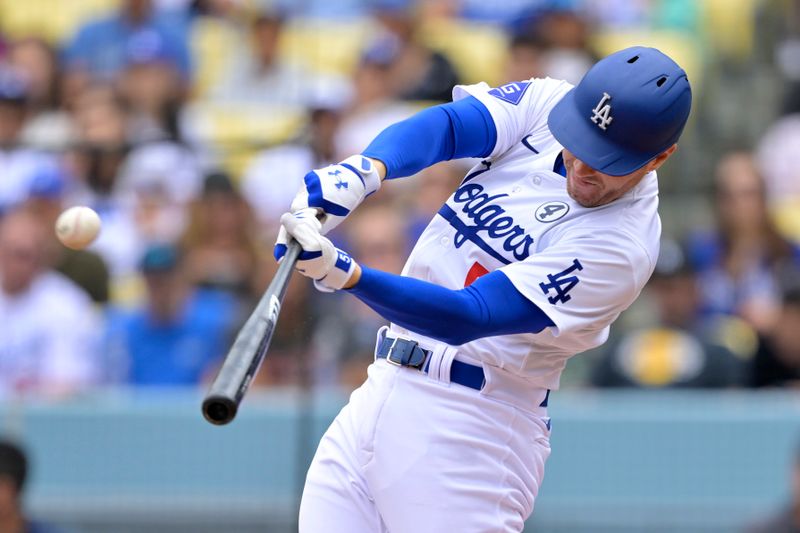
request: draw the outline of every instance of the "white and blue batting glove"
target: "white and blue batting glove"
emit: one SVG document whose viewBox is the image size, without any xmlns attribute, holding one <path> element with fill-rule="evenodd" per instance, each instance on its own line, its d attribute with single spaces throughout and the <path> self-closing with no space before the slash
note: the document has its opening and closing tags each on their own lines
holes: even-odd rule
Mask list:
<svg viewBox="0 0 800 533">
<path fill-rule="evenodd" d="M 310 208 L 316 208 L 321 225 L 320 233 L 325 234 L 342 222 L 368 195 L 377 191 L 381 184 L 380 177 L 373 163 L 366 156 L 354 155 L 337 164 L 310 171 L 304 178 L 304 185 L 296 195 L 290 207 L 291 213 Z"/>
<path fill-rule="evenodd" d="M 315 209 L 309 208 L 293 213 L 285 213 L 281 218 L 281 226 L 274 251 L 275 258 L 280 261 L 285 254 L 288 236 L 293 237 L 301 246 L 302 250 L 295 265 L 295 269 L 304 275 L 312 279 L 317 289 L 324 292 L 331 292 L 341 289 L 351 277 L 355 269 L 356 264 L 349 254 L 335 247 L 332 242 L 321 234 L 320 230 L 322 225 L 317 218 Z"/>
</svg>

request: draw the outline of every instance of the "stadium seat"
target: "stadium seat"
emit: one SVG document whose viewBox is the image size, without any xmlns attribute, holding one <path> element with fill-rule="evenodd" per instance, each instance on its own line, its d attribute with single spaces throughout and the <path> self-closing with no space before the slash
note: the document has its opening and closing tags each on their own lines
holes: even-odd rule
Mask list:
<svg viewBox="0 0 800 533">
<path fill-rule="evenodd" d="M 780 232 L 787 238 L 796 243 L 800 243 L 800 198 L 789 198 L 771 205 L 771 213 Z"/>
<path fill-rule="evenodd" d="M 297 135 L 306 121 L 305 109 L 229 103 L 197 102 L 187 108 L 187 119 L 191 126 L 195 137 L 203 144 L 218 150 L 222 166 L 234 176 L 238 177 L 255 154 L 263 148 L 288 141 Z"/>
<path fill-rule="evenodd" d="M 230 59 L 238 46 L 244 46 L 243 31 L 239 31 L 233 26 L 224 22 L 208 17 L 201 17 L 194 22 L 190 36 L 190 51 L 194 68 L 193 92 L 196 97 L 203 98 L 217 84 L 224 73 Z"/>
<path fill-rule="evenodd" d="M 88 20 L 104 14 L 119 5 L 119 0 L 69 0 L 65 2 L 50 0 L 0 0 L 0 29 L 13 39 L 31 35 L 36 35 L 45 39 L 52 43 L 61 43 L 70 38 L 80 26 Z"/>
<path fill-rule="evenodd" d="M 645 44 L 660 49 L 674 59 L 677 63 L 683 67 L 687 74 L 695 93 L 702 82 L 702 58 L 694 36 L 684 32 L 669 30 L 651 30 L 623 31 L 616 30 L 595 33 L 591 43 L 601 57 L 608 55 L 618 50 L 632 46 Z"/>
<path fill-rule="evenodd" d="M 483 80 L 492 85 L 501 81 L 507 50 L 507 38 L 500 28 L 483 24 L 450 20 L 437 20 L 422 26 L 420 36 L 422 41 L 432 48 L 443 53 L 451 60 L 461 76 L 464 83 L 476 83 Z"/>
<path fill-rule="evenodd" d="M 701 4 L 701 19 L 703 23 L 702 32 L 713 50 L 726 57 L 743 60 L 750 56 L 754 45 L 756 8 L 760 2 L 756 0 L 703 0 Z"/>
<path fill-rule="evenodd" d="M 372 31 L 370 23 L 365 20 L 337 21 L 335 29 L 331 28 L 331 22 L 311 19 L 297 19 L 288 23 L 282 36 L 280 47 L 282 57 L 289 62 L 297 62 L 319 73 L 342 74 L 346 75 L 352 73 L 356 66 L 362 50 Z"/>
</svg>

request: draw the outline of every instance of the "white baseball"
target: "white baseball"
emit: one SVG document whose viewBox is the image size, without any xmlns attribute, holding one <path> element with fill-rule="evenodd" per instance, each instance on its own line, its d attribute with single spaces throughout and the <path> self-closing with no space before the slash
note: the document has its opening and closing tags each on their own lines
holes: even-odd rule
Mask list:
<svg viewBox="0 0 800 533">
<path fill-rule="evenodd" d="M 83 249 L 94 241 L 100 232 L 101 226 L 101 220 L 99 216 L 95 211 L 88 207 L 82 206 L 76 206 L 68 209 L 61 213 L 58 218 L 55 225 L 55 231 L 58 238 L 65 246 L 74 249 Z"/>
</svg>

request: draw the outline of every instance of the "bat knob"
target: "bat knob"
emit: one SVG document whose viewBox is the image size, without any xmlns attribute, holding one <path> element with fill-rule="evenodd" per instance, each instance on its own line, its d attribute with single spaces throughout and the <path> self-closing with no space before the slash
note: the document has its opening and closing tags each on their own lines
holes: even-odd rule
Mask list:
<svg viewBox="0 0 800 533">
<path fill-rule="evenodd" d="M 217 425 L 225 425 L 234 419 L 237 411 L 237 406 L 231 399 L 217 396 L 213 396 L 205 399 L 202 405 L 202 411 L 205 418 L 208 422 Z"/>
</svg>

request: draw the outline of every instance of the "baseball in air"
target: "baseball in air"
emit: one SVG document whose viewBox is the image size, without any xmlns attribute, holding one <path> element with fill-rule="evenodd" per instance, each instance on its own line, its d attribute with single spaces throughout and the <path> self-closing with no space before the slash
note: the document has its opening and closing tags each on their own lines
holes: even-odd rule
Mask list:
<svg viewBox="0 0 800 533">
<path fill-rule="evenodd" d="M 81 206 L 76 206 L 67 209 L 60 214 L 55 225 L 55 231 L 58 238 L 66 247 L 73 249 L 83 249 L 94 241 L 100 232 L 101 222 L 99 215 L 89 207 Z"/>
</svg>

